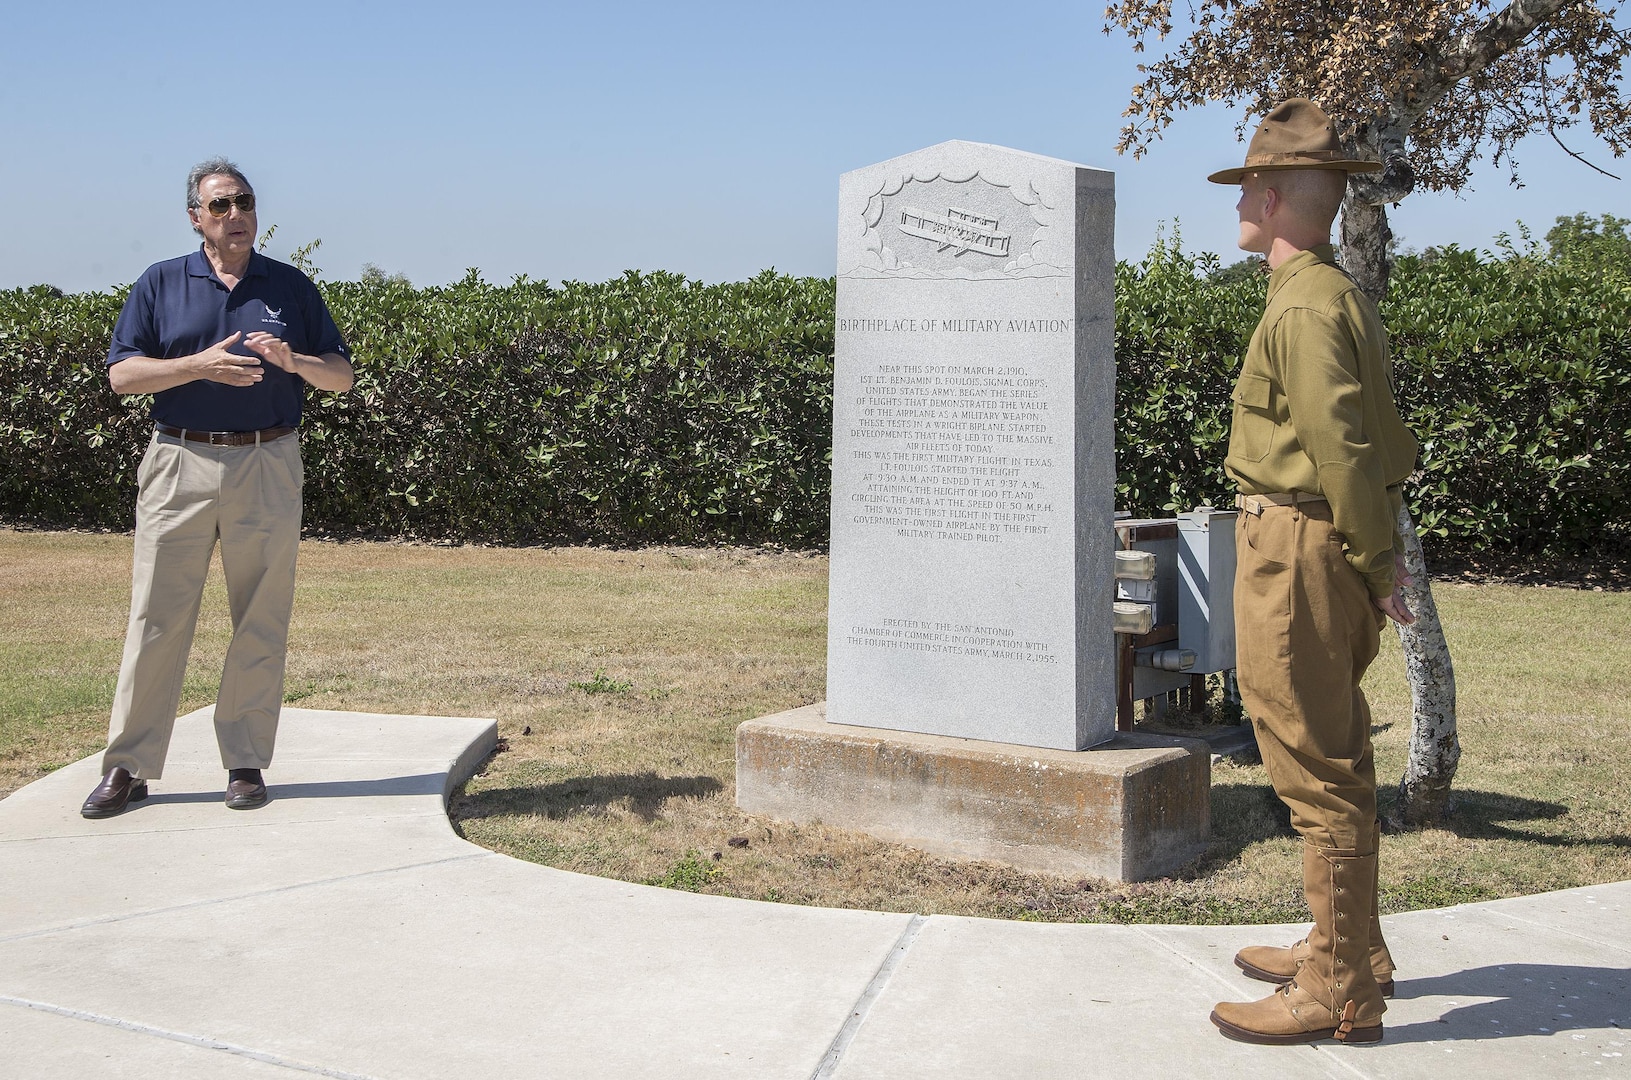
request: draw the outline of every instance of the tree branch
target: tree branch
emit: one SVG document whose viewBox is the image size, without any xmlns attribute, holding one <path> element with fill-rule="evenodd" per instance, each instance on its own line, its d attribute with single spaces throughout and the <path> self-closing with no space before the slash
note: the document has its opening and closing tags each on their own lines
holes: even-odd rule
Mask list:
<svg viewBox="0 0 1631 1080">
<path fill-rule="evenodd" d="M 1550 124 L 1548 124 L 1548 132 L 1555 142 L 1564 152 L 1578 161 L 1602 175 L 1617 180 L 1623 178 L 1596 165 L 1564 144 Z"/>
<path fill-rule="evenodd" d="M 1417 119 L 1459 82 L 1481 72 L 1522 44 L 1533 31 L 1563 8 L 1577 0 L 1513 0 L 1507 7 L 1489 17 L 1477 28 L 1462 35 L 1452 50 L 1435 65 L 1420 69 L 1418 76 L 1389 107 L 1387 127 L 1407 132 Z"/>
<path fill-rule="evenodd" d="M 1555 119 L 1550 98 L 1550 86 L 1544 61 L 1541 66 L 1542 83 L 1540 97 L 1546 116 L 1546 125 L 1548 133 L 1556 144 L 1567 154 L 1600 174 L 1616 180 L 1622 178 L 1597 166 L 1564 144 L 1557 132 Z"/>
</svg>

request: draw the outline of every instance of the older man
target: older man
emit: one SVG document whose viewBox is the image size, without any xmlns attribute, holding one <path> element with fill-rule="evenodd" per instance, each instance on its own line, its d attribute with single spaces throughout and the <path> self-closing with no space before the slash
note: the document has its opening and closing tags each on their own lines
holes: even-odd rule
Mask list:
<svg viewBox="0 0 1631 1080">
<path fill-rule="evenodd" d="M 1359 682 L 1377 653 L 1385 616 L 1409 624 L 1395 528 L 1402 482 L 1412 473 L 1418 446 L 1396 409 L 1385 333 L 1375 305 L 1337 265 L 1329 236 L 1351 172 L 1375 171 L 1380 165 L 1346 158 L 1329 118 L 1311 101 L 1293 98 L 1272 109 L 1251 139 L 1244 167 L 1212 174 L 1212 183 L 1239 184 L 1240 248 L 1263 255 L 1271 272 L 1266 310 L 1251 340 L 1237 384 L 1226 470 L 1240 488 L 1235 595 L 1239 683 L 1271 781 L 1303 840 L 1303 881 L 1314 924 L 1307 938 L 1292 946 L 1243 949 L 1235 961 L 1250 976 L 1283 984 L 1278 992 L 1255 1003 L 1220 1003 L 1211 1019 L 1229 1037 L 1254 1043 L 1287 1044 L 1329 1039 L 1377 1042 L 1394 969 L 1377 918 L 1377 805 L 1369 710 Z"/>
<path fill-rule="evenodd" d="M 301 514 L 302 467 L 297 435 L 305 388 L 346 391 L 354 381 L 348 351 L 314 284 L 298 270 L 256 253 L 256 194 L 239 168 L 222 158 L 195 165 L 187 180 L 187 213 L 202 245 L 190 255 L 152 265 L 132 288 L 115 328 L 106 364 L 110 383 L 119 394 L 152 394 L 155 428 L 139 471 L 131 616 L 112 714 L 102 780 L 81 808 L 87 818 L 113 817 L 147 796 L 147 784 L 162 775 L 209 562 L 219 541 L 233 627 L 213 720 L 224 769 L 228 770 L 226 806 L 250 810 L 268 801 L 262 772 L 271 762 L 280 710 Z"/>
</svg>

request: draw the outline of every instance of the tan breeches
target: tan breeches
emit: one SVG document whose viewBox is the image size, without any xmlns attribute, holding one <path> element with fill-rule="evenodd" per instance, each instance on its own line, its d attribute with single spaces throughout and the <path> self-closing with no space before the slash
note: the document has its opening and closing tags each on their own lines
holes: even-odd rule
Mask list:
<svg viewBox="0 0 1631 1080">
<path fill-rule="evenodd" d="M 1290 807 L 1293 828 L 1312 846 L 1371 854 L 1377 807 L 1369 708 L 1359 683 L 1378 651 L 1383 615 L 1374 605 L 1362 579 L 1344 559 L 1341 536 L 1333 528 L 1327 503 L 1268 507 L 1259 516 L 1243 510 L 1237 521 L 1237 570 L 1235 590 L 1237 674 L 1243 702 L 1251 716 L 1267 772 L 1278 796 Z"/>
<path fill-rule="evenodd" d="M 271 761 L 282 700 L 287 636 L 292 606 L 301 512 L 302 465 L 296 435 L 257 446 L 217 447 L 155 434 L 140 466 L 131 612 L 102 771 L 122 766 L 144 780 L 162 776 L 210 559 L 219 539 L 233 632 L 225 661 L 214 720 L 223 768 L 265 768 Z"/>
</svg>

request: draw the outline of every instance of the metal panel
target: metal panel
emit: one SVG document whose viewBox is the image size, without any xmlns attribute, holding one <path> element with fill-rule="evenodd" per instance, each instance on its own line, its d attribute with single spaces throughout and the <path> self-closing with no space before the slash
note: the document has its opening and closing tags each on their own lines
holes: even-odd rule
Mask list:
<svg viewBox="0 0 1631 1080">
<path fill-rule="evenodd" d="M 1190 673 L 1209 673 L 1235 667 L 1235 635 L 1233 594 L 1236 556 L 1235 545 L 1235 523 L 1238 513 L 1202 507 L 1179 516 L 1179 580 L 1178 601 L 1179 647 L 1195 650 L 1198 659 Z"/>
</svg>

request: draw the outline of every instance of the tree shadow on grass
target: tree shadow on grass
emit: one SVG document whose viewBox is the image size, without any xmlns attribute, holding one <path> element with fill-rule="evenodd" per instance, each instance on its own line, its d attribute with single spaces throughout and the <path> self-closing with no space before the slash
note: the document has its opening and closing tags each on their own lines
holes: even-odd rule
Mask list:
<svg viewBox="0 0 1631 1080">
<path fill-rule="evenodd" d="M 638 774 L 619 774 L 576 777 L 550 784 L 500 788 L 462 795 L 454 804 L 455 819 L 474 819 L 501 816 L 540 815 L 554 819 L 586 814 L 601 814 L 614 805 L 622 805 L 646 823 L 656 820 L 667 800 L 678 798 L 702 798 L 719 792 L 724 785 L 712 776 L 667 777 L 649 772 Z"/>
<path fill-rule="evenodd" d="M 1586 836 L 1542 832 L 1515 826 L 1519 822 L 1554 821 L 1569 816 L 1570 808 L 1566 805 L 1502 793 L 1475 789 L 1452 789 L 1450 816 L 1436 826 L 1465 839 L 1503 839 L 1554 847 L 1570 848 L 1600 846 L 1623 849 L 1631 847 L 1631 836 L 1621 835 Z M 1385 792 L 1383 815 L 1385 820 L 1394 813 L 1394 793 Z"/>
<path fill-rule="evenodd" d="M 1590 847 L 1631 848 L 1631 837 L 1622 835 L 1582 836 L 1539 831 L 1522 827 L 1520 823 L 1554 821 L 1566 817 L 1570 811 L 1567 805 L 1501 793 L 1474 789 L 1456 789 L 1451 817 L 1438 826 L 1466 839 L 1502 839 L 1563 848 Z M 1295 837 L 1288 810 L 1267 784 L 1215 784 L 1211 789 L 1212 842 L 1201 865 L 1210 868 L 1232 860 L 1250 845 L 1276 837 Z M 1384 821 L 1393 813 L 1393 789 L 1383 788 L 1381 811 Z"/>
</svg>

